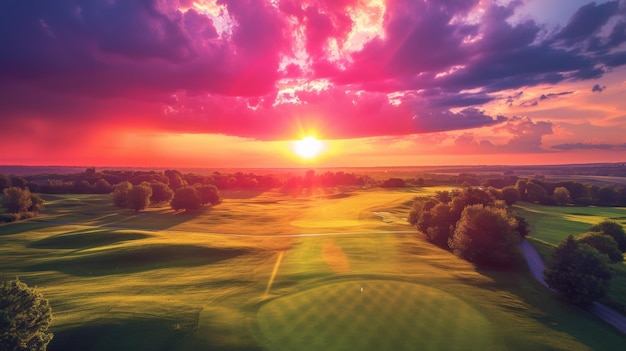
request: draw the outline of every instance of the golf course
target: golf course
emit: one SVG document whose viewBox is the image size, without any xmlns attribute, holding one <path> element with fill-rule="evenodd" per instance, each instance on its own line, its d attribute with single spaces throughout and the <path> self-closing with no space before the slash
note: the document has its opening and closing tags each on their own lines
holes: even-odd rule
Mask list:
<svg viewBox="0 0 626 351">
<path fill-rule="evenodd" d="M 194 211 L 174 211 L 167 205 L 151 207 L 138 213 L 113 206 L 111 195 L 42 195 L 46 209 L 36 218 L 0 225 L 0 274 L 7 278 L 17 278 L 40 291 L 53 307 L 52 338 L 47 350 L 571 350 L 621 350 L 626 343 L 626 336 L 586 311 L 572 307 L 537 282 L 525 266 L 510 270 L 484 270 L 477 267 L 426 241 L 406 220 L 414 198 L 430 195 L 447 187 L 419 187 L 399 189 L 352 189 L 309 196 L 286 195 L 277 191 L 229 190 L 223 192 L 223 204 Z M 579 233 L 598 220 L 576 208 L 577 214 L 563 214 L 555 226 L 556 215 L 544 212 L 547 207 L 524 204 L 519 209 L 532 225 L 531 237 L 552 246 L 566 236 L 552 228 Z M 595 214 L 598 218 L 626 218 L 624 209 L 605 209 Z"/>
</svg>

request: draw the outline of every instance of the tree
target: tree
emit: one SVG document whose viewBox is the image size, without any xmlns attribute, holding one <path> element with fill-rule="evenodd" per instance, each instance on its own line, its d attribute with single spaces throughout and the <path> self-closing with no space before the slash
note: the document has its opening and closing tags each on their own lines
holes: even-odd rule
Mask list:
<svg viewBox="0 0 626 351">
<path fill-rule="evenodd" d="M 149 185 L 152 187 L 152 195 L 150 201 L 155 203 L 164 202 L 169 202 L 173 199 L 174 194 L 173 190 L 166 184 L 162 182 L 154 182 Z"/>
<path fill-rule="evenodd" d="M 623 226 L 616 222 L 608 220 L 607 220 L 592 226 L 587 231 L 594 232 L 602 232 L 603 234 L 611 236 L 617 243 L 618 247 L 621 252 L 626 252 L 626 233 L 624 230 Z"/>
<path fill-rule="evenodd" d="M 44 207 L 44 201 L 36 194 L 31 193 L 30 197 L 31 201 L 31 205 L 29 206 L 27 210 L 35 214 L 39 213 Z"/>
<path fill-rule="evenodd" d="M 3 174 L 0 174 L 0 191 L 2 191 L 6 188 L 10 187 L 11 185 L 11 181 L 9 177 Z"/>
<path fill-rule="evenodd" d="M 554 250 L 553 257 L 544 273 L 545 280 L 549 287 L 557 291 L 570 302 L 576 305 L 583 306 L 588 306 L 594 301 L 605 295 L 612 275 L 606 256 L 601 254 L 595 249 L 588 245 L 577 242 L 571 234 Z"/>
<path fill-rule="evenodd" d="M 14 187 L 18 187 L 24 189 L 28 186 L 27 185 L 28 181 L 24 178 L 20 176 L 16 176 L 16 177 L 11 178 L 11 185 Z"/>
<path fill-rule="evenodd" d="M 171 202 L 171 207 L 177 211 L 182 209 L 187 210 L 195 210 L 199 209 L 202 205 L 202 200 L 200 194 L 195 187 L 190 186 L 186 186 L 178 189 L 175 191 L 174 196 Z"/>
<path fill-rule="evenodd" d="M 520 237 L 516 230 L 518 223 L 508 215 L 505 209 L 486 207 L 481 204 L 465 207 L 449 244 L 455 254 L 471 262 L 481 265 L 509 266 L 518 262 L 520 257 L 519 247 Z"/>
<path fill-rule="evenodd" d="M 111 192 L 111 186 L 109 182 L 105 179 L 102 178 L 97 180 L 94 184 L 93 189 L 95 193 L 100 194 L 107 194 Z"/>
<path fill-rule="evenodd" d="M 614 187 L 609 185 L 604 185 L 598 189 L 597 195 L 598 199 L 598 204 L 602 206 L 609 206 L 615 204 L 616 194 Z"/>
<path fill-rule="evenodd" d="M 526 193 L 526 188 L 527 180 L 523 179 L 518 179 L 516 182 L 515 187 L 518 191 L 521 200 L 527 200 Z"/>
<path fill-rule="evenodd" d="M 47 331 L 52 318 L 52 311 L 47 300 L 38 292 L 30 288 L 24 283 L 17 279 L 9 281 L 0 281 L 0 350 L 23 351 L 45 351 L 54 334 Z"/>
<path fill-rule="evenodd" d="M 517 188 L 516 188 L 512 186 L 507 186 L 502 189 L 502 198 L 508 206 L 511 206 L 520 200 L 520 194 Z"/>
<path fill-rule="evenodd" d="M 187 185 L 187 183 L 183 178 L 182 174 L 177 170 L 166 170 L 164 173 L 167 178 L 168 178 L 169 182 L 169 187 L 174 191 L 175 191 L 180 188 Z"/>
<path fill-rule="evenodd" d="M 201 185 L 196 188 L 200 195 L 202 205 L 210 204 L 213 206 L 220 204 L 222 200 L 220 193 L 216 186 L 212 185 Z"/>
<path fill-rule="evenodd" d="M 532 203 L 536 202 L 540 202 L 544 200 L 547 196 L 547 193 L 545 189 L 540 185 L 529 181 L 526 185 L 526 197 L 528 201 Z"/>
<path fill-rule="evenodd" d="M 601 232 L 588 232 L 575 237 L 577 242 L 586 244 L 598 250 L 601 254 L 605 254 L 608 258 L 611 263 L 615 263 L 622 262 L 624 258 L 623 253 L 620 251 L 617 243 L 612 237 Z"/>
<path fill-rule="evenodd" d="M 557 203 L 561 206 L 568 204 L 571 202 L 570 192 L 567 188 L 563 187 L 556 187 L 554 191 L 554 197 Z"/>
<path fill-rule="evenodd" d="M 18 187 L 11 187 L 3 190 L 3 194 L 2 205 L 8 213 L 19 213 L 26 212 L 28 208 L 32 206 L 31 194 L 29 190 Z"/>
<path fill-rule="evenodd" d="M 134 186 L 128 181 L 123 181 L 113 186 L 113 190 L 112 194 L 115 206 L 120 207 L 125 207 L 127 199 L 128 193 L 132 188 Z"/>
<path fill-rule="evenodd" d="M 138 185 L 135 185 L 128 191 L 126 201 L 126 207 L 136 212 L 146 209 L 150 204 L 150 198 L 152 194 L 152 189 L 149 183 L 144 182 Z"/>
<path fill-rule="evenodd" d="M 454 228 L 455 221 L 448 205 L 443 203 L 439 203 L 430 210 L 430 217 L 431 225 L 426 229 L 425 233 L 429 240 L 436 245 L 447 249 L 448 241 Z"/>
</svg>

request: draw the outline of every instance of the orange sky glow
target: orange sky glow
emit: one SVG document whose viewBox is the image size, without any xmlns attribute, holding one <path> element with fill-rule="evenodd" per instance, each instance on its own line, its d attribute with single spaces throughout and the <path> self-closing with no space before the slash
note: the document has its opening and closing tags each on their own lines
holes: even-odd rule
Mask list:
<svg viewBox="0 0 626 351">
<path fill-rule="evenodd" d="M 144 3 L 76 0 L 40 7 L 14 2 L 1 15 L 0 46 L 0 136 L 0 165 L 53 165 L 111 167 L 244 168 L 457 165 L 507 165 L 626 162 L 626 1 L 506 1 L 303 0 L 266 0 L 252 1 L 180 0 L 150 1 Z M 311 158 L 294 153 L 294 142 L 313 135 L 322 143 L 319 154 Z"/>
</svg>

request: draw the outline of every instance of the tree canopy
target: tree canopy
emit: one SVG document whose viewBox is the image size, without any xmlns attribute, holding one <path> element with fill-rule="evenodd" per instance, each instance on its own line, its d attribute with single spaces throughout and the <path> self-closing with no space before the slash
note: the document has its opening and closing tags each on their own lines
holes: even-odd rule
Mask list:
<svg viewBox="0 0 626 351">
<path fill-rule="evenodd" d="M 466 207 L 463 211 L 460 219 L 457 224 L 449 244 L 455 254 L 469 261 L 480 265 L 495 266 L 510 266 L 518 263 L 520 258 L 519 245 L 521 238 L 516 229 L 518 224 L 514 218 L 509 216 L 505 209 L 500 208 L 486 207 L 481 204 L 477 204 Z"/>
<path fill-rule="evenodd" d="M 47 330 L 52 318 L 52 311 L 47 300 L 38 292 L 30 288 L 24 283 L 17 279 L 8 281 L 0 281 L 0 350 L 21 351 L 44 351 L 54 335 Z"/>
<path fill-rule="evenodd" d="M 546 282 L 550 287 L 558 292 L 570 302 L 576 305 L 582 306 L 586 306 L 605 295 L 612 275 L 606 255 L 600 254 L 597 250 L 586 244 L 577 242 L 571 234 L 554 250 L 553 257 L 544 273 L 544 277 Z"/>
<path fill-rule="evenodd" d="M 23 189 L 19 187 L 11 187 L 3 189 L 3 193 L 2 205 L 8 213 L 19 213 L 26 212 L 33 204 L 30 191 L 27 189 Z"/>
<path fill-rule="evenodd" d="M 199 209 L 202 205 L 202 199 L 200 194 L 196 188 L 192 186 L 186 186 L 177 189 L 171 202 L 171 206 L 175 211 L 182 210 L 195 210 Z"/>
<path fill-rule="evenodd" d="M 591 226 L 588 230 L 592 232 L 600 232 L 606 235 L 610 236 L 616 241 L 621 252 L 626 252 L 626 233 L 623 226 L 615 221 L 605 220 L 595 225 Z"/>
</svg>

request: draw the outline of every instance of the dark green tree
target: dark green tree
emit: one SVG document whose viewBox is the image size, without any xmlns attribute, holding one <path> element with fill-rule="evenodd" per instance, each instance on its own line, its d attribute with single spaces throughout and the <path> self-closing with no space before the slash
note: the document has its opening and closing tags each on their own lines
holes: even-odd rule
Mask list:
<svg viewBox="0 0 626 351">
<path fill-rule="evenodd" d="M 165 202 L 169 202 L 172 200 L 174 193 L 172 189 L 166 184 L 162 182 L 154 182 L 150 184 L 152 188 L 152 195 L 149 201 L 156 203 Z"/>
<path fill-rule="evenodd" d="M 554 250 L 553 257 L 544 273 L 544 277 L 547 284 L 553 289 L 560 293 L 565 299 L 574 304 L 580 306 L 588 306 L 594 301 L 602 297 L 606 294 L 612 274 L 608 262 L 608 258 L 590 246 L 582 243 L 578 243 L 571 234 Z"/>
<path fill-rule="evenodd" d="M 39 212 L 44 209 L 44 201 L 36 194 L 31 193 L 30 197 L 31 199 L 31 205 L 26 209 L 34 214 L 40 213 Z"/>
<path fill-rule="evenodd" d="M 431 224 L 426 230 L 425 234 L 429 240 L 436 245 L 444 248 L 448 248 L 448 242 L 453 230 L 454 230 L 455 220 L 449 206 L 443 203 L 439 203 L 429 211 Z"/>
<path fill-rule="evenodd" d="M 20 176 L 16 176 L 16 177 L 11 178 L 11 186 L 16 187 L 18 187 L 24 189 L 27 187 L 28 181 L 24 178 Z"/>
<path fill-rule="evenodd" d="M 19 187 L 10 187 L 3 190 L 2 206 L 5 208 L 8 213 L 19 213 L 26 212 L 32 205 L 31 192 L 27 189 L 23 189 Z"/>
<path fill-rule="evenodd" d="M 220 204 L 222 202 L 222 198 L 220 193 L 216 186 L 212 185 L 201 185 L 196 188 L 200 195 L 202 205 L 209 204 L 213 206 Z"/>
<path fill-rule="evenodd" d="M 8 281 L 0 281 L 0 350 L 5 351 L 44 351 L 54 335 L 47 330 L 52 318 L 52 311 L 47 300 L 38 292 L 30 288 L 24 283 L 17 279 Z"/>
<path fill-rule="evenodd" d="M 144 182 L 138 185 L 135 185 L 127 192 L 126 207 L 136 212 L 146 209 L 150 204 L 150 198 L 152 195 L 152 188 L 149 183 Z"/>
<path fill-rule="evenodd" d="M 9 177 L 3 174 L 0 174 L 0 191 L 1 191 L 11 186 L 11 181 Z"/>
<path fill-rule="evenodd" d="M 196 188 L 191 186 L 186 186 L 176 190 L 173 198 L 171 202 L 171 206 L 175 211 L 182 210 L 195 210 L 199 209 L 202 205 L 202 200 L 200 195 Z"/>
<path fill-rule="evenodd" d="M 512 186 L 507 186 L 502 189 L 502 198 L 508 206 L 511 206 L 520 200 L 520 194 L 517 188 L 516 188 Z"/>
<path fill-rule="evenodd" d="M 559 205 L 562 206 L 571 203 L 571 199 L 570 192 L 567 188 L 563 187 L 556 187 L 554 191 L 554 198 Z"/>
<path fill-rule="evenodd" d="M 608 220 L 604 221 L 590 227 L 587 231 L 594 232 L 601 232 L 606 235 L 610 236 L 616 241 L 621 252 L 626 252 L 626 233 L 623 226 L 616 222 Z"/>
<path fill-rule="evenodd" d="M 616 193 L 614 187 L 610 185 L 604 185 L 599 188 L 597 194 L 598 200 L 598 204 L 602 206 L 610 206 L 615 204 L 616 197 Z"/>
<path fill-rule="evenodd" d="M 533 203 L 536 202 L 540 202 L 544 200 L 547 196 L 547 193 L 545 189 L 540 185 L 529 181 L 526 185 L 526 197 L 528 201 Z"/>
<path fill-rule="evenodd" d="M 127 198 L 128 196 L 128 192 L 132 189 L 133 185 L 128 181 L 123 181 L 113 186 L 113 190 L 112 194 L 115 206 L 120 207 L 126 207 Z"/>
<path fill-rule="evenodd" d="M 606 255 L 611 263 L 615 263 L 622 262 L 624 258 L 623 253 L 620 251 L 617 243 L 612 237 L 601 232 L 588 232 L 575 237 L 577 242 L 586 244 L 596 249 L 601 253 Z"/>
<path fill-rule="evenodd" d="M 109 182 L 105 179 L 100 178 L 96 181 L 93 187 L 95 193 L 100 194 L 107 194 L 111 193 L 111 186 Z"/>
<path fill-rule="evenodd" d="M 492 266 L 511 266 L 518 263 L 520 258 L 519 243 L 521 239 L 517 231 L 517 222 L 508 215 L 505 209 L 499 208 L 486 207 L 481 204 L 476 204 L 465 208 L 460 219 L 457 224 L 449 245 L 455 254 L 469 261 L 479 265 Z"/>
</svg>

